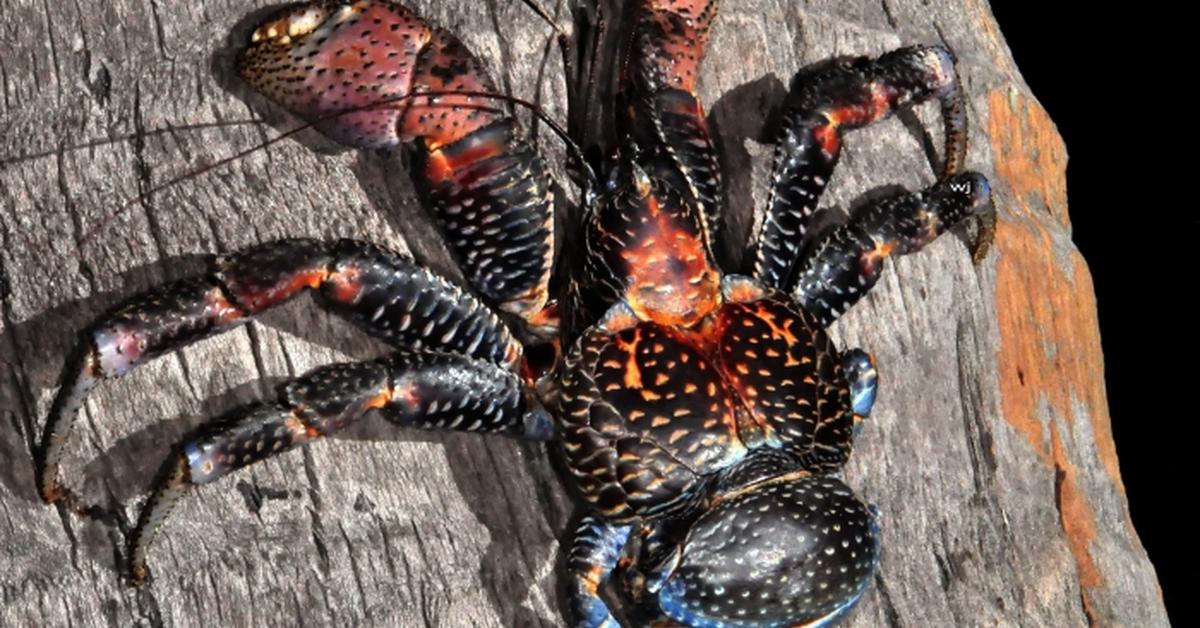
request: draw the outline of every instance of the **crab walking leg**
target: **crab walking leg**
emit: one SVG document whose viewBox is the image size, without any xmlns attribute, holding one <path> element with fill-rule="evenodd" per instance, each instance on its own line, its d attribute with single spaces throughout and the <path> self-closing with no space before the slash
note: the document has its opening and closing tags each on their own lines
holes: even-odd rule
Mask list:
<svg viewBox="0 0 1200 628">
<path fill-rule="evenodd" d="M 695 92 L 701 63 L 717 11 L 717 0 L 641 0 L 636 8 L 631 65 L 625 70 L 633 75 L 628 82 L 633 111 L 632 125 L 641 147 L 657 151 L 660 163 L 669 164 L 670 168 L 653 173 L 654 178 L 665 178 L 682 190 L 688 190 L 701 208 L 711 239 L 717 236 L 721 219 L 722 193 L 718 162 L 708 128 L 704 110 Z"/>
<path fill-rule="evenodd" d="M 361 0 L 354 2 L 316 2 L 289 7 L 257 28 L 241 59 L 240 72 L 248 84 L 282 106 L 308 120 L 334 140 L 353 147 L 367 149 L 414 145 L 420 157 L 410 172 L 475 290 L 504 310 L 533 320 L 545 305 L 553 251 L 553 205 L 548 168 L 502 103 L 478 94 L 498 92 L 478 60 L 448 31 L 429 25 L 407 7 L 383 1 Z"/>
<path fill-rule="evenodd" d="M 81 505 L 59 481 L 59 466 L 74 418 L 87 393 L 102 379 L 118 377 L 146 361 L 231 328 L 305 290 L 316 289 L 323 303 L 365 331 L 401 349 L 453 352 L 515 369 L 521 358 L 521 346 L 495 314 L 476 299 L 435 274 L 396 254 L 365 242 L 350 240 L 327 242 L 298 239 L 265 243 L 217 260 L 210 274 L 163 286 L 130 299 L 96 323 L 86 336 L 79 366 L 57 397 L 43 434 L 39 488 L 48 503 L 63 500 L 77 510 Z"/>
<path fill-rule="evenodd" d="M 858 348 L 843 352 L 841 359 L 842 368 L 850 388 L 850 397 L 854 423 L 855 435 L 861 427 L 862 421 L 869 417 L 875 402 L 878 385 L 878 375 L 875 365 L 874 356 Z"/>
<path fill-rule="evenodd" d="M 130 538 L 129 552 L 130 572 L 137 583 L 147 576 L 146 559 L 149 547 L 173 507 L 191 486 L 210 483 L 236 470 L 342 429 L 372 409 L 380 409 L 386 418 L 403 426 L 510 434 L 533 440 L 546 440 L 553 435 L 552 419 L 513 372 L 490 362 L 453 354 L 403 352 L 372 362 L 339 364 L 321 367 L 287 384 L 278 403 L 251 406 L 242 413 L 209 424 L 179 444 L 167 462 Z"/>
<path fill-rule="evenodd" d="M 884 258 L 894 254 L 906 254 L 918 251 L 961 220 L 982 210 L 991 201 L 988 181 L 981 174 L 968 172 L 944 180 L 919 193 L 909 193 L 888 198 L 866 208 L 832 233 L 799 265 L 797 281 L 791 295 L 826 326 L 851 307 L 875 284 L 882 271 Z"/>
<path fill-rule="evenodd" d="M 619 628 L 619 624 L 600 595 L 599 590 L 617 566 L 621 550 L 628 539 L 632 527 L 628 525 L 620 526 L 609 523 L 594 513 L 587 513 L 576 530 L 567 562 L 568 576 L 566 588 L 567 601 L 574 628 Z"/>
<path fill-rule="evenodd" d="M 967 148 L 967 130 L 963 96 L 952 55 L 945 47 L 917 46 L 893 51 L 877 59 L 860 58 L 838 63 L 812 77 L 789 96 L 776 146 L 770 196 L 756 224 L 753 276 L 767 286 L 782 289 L 787 282 L 802 245 L 808 222 L 839 160 L 843 131 L 863 127 L 909 104 L 937 97 L 942 106 L 945 140 L 945 160 L 943 178 L 960 172 Z"/>
</svg>

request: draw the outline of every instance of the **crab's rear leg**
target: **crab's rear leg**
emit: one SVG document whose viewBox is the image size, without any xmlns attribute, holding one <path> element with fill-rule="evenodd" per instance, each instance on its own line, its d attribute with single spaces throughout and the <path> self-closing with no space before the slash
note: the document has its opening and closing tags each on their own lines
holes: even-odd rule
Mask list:
<svg viewBox="0 0 1200 628">
<path fill-rule="evenodd" d="M 167 462 L 131 536 L 128 555 L 131 575 L 137 583 L 147 575 L 145 563 L 149 546 L 172 508 L 191 486 L 210 483 L 231 472 L 342 429 L 373 409 L 380 409 L 388 419 L 409 427 L 509 434 L 543 441 L 553 433 L 551 419 L 517 375 L 505 368 L 485 360 L 444 353 L 401 353 L 372 362 L 340 364 L 321 367 L 289 383 L 276 403 L 251 406 L 229 418 L 209 424 L 177 446 Z"/>
<path fill-rule="evenodd" d="M 75 416 L 87 393 L 102 379 L 120 376 L 153 358 L 234 327 L 305 290 L 316 289 L 322 303 L 371 334 L 399 348 L 450 352 L 489 362 L 515 372 L 521 360 L 521 346 L 491 310 L 444 279 L 398 255 L 365 242 L 349 240 L 327 242 L 295 239 L 263 244 L 217 260 L 210 274 L 173 283 L 135 296 L 99 320 L 85 336 L 81 360 L 60 391 L 44 429 L 38 482 L 41 494 L 47 502 L 65 501 L 77 510 L 82 507 L 59 479 L 59 467 Z"/>
<path fill-rule="evenodd" d="M 575 628 L 619 628 L 619 624 L 601 595 L 601 589 L 617 567 L 622 549 L 629 537 L 632 525 L 617 525 L 606 521 L 595 513 L 589 513 L 584 516 L 575 532 L 567 562 L 566 596 L 572 623 Z"/>
<path fill-rule="evenodd" d="M 415 146 L 419 158 L 411 173 L 473 287 L 499 308 L 535 320 L 546 302 L 553 250 L 553 210 L 550 180 L 545 163 L 527 139 L 516 120 L 495 100 L 480 95 L 497 91 L 475 56 L 448 31 L 430 26 L 408 8 L 387 1 L 361 0 L 341 3 L 317 2 L 290 7 L 256 29 L 239 67 L 247 83 L 287 109 L 315 123 L 316 128 L 337 141 L 358 148 L 384 148 L 407 144 Z"/>
<path fill-rule="evenodd" d="M 940 101 L 944 120 L 945 155 L 941 179 L 961 171 L 967 147 L 967 130 L 962 91 L 951 53 L 943 47 L 917 46 L 893 51 L 877 59 L 859 58 L 835 63 L 810 77 L 789 96 L 776 146 L 770 196 L 761 216 L 757 219 L 752 275 L 766 286 L 782 289 L 786 288 L 802 247 L 810 219 L 838 161 L 841 152 L 843 131 L 868 125 L 903 106 L 933 98 Z"/>
</svg>

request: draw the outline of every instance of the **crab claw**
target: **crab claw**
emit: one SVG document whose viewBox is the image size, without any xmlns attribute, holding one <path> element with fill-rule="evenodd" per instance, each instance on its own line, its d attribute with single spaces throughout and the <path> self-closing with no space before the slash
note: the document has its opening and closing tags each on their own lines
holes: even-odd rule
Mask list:
<svg viewBox="0 0 1200 628">
<path fill-rule="evenodd" d="M 420 137 L 437 146 L 458 139 L 496 119 L 495 108 L 463 94 L 412 98 L 420 92 L 492 92 L 492 87 L 480 65 L 458 40 L 444 30 L 432 27 L 403 5 L 370 0 L 341 3 L 317 2 L 288 7 L 258 27 L 251 35 L 251 41 L 240 60 L 239 72 L 248 85 L 316 126 L 318 130 L 342 144 L 365 149 L 393 147 Z"/>
</svg>

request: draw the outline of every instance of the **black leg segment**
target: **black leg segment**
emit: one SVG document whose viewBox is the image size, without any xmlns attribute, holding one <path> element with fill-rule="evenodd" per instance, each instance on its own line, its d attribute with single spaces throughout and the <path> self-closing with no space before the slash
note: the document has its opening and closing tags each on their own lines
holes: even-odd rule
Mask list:
<svg viewBox="0 0 1200 628">
<path fill-rule="evenodd" d="M 363 330 L 399 348 L 459 354 L 514 370 L 521 359 L 521 346 L 494 313 L 475 298 L 404 257 L 368 243 L 351 240 L 330 242 L 296 239 L 263 244 L 218 259 L 209 274 L 164 286 L 134 297 L 99 320 L 85 337 L 81 360 L 60 392 L 43 433 L 39 489 L 47 502 L 64 500 L 76 510 L 80 506 L 58 479 L 58 469 L 74 418 L 88 391 L 101 379 L 117 377 L 153 358 L 234 327 L 308 289 L 318 290 L 319 300 Z"/>
<path fill-rule="evenodd" d="M 457 355 L 434 353 L 401 353 L 377 361 L 329 365 L 315 370 L 287 384 L 279 402 L 256 405 L 207 425 L 178 445 L 167 463 L 140 517 L 129 546 L 130 572 L 136 583 L 145 579 L 147 550 L 169 513 L 190 486 L 210 483 L 234 471 L 340 430 L 374 409 L 379 409 L 385 417 L 406 426 L 509 434 L 534 440 L 546 440 L 554 434 L 550 415 L 532 396 L 516 374 L 490 362 Z"/>
<path fill-rule="evenodd" d="M 793 297 L 826 326 L 856 303 L 879 279 L 885 257 L 916 252 L 963 219 L 980 211 L 990 202 L 990 185 L 982 175 L 968 172 L 948 178 L 919 193 L 904 194 L 886 199 L 852 216 L 850 221 L 837 229 L 800 264 Z"/>
<path fill-rule="evenodd" d="M 840 157 L 843 131 L 863 127 L 908 104 L 936 98 L 941 102 L 945 129 L 945 159 L 942 177 L 958 173 L 965 156 L 967 137 L 963 97 L 951 53 L 942 47 L 918 46 L 893 51 L 877 59 L 859 58 L 834 64 L 810 78 L 790 95 L 783 117 L 782 129 L 776 146 L 770 196 L 758 225 L 752 275 L 768 287 L 784 289 L 798 256 L 811 217 Z"/>
<path fill-rule="evenodd" d="M 620 526 L 609 523 L 595 513 L 587 513 L 576 530 L 568 559 L 567 600 L 574 628 L 619 628 L 620 624 L 616 620 L 600 594 L 600 590 L 617 566 L 621 551 L 629 537 L 632 528 L 628 525 Z"/>
</svg>

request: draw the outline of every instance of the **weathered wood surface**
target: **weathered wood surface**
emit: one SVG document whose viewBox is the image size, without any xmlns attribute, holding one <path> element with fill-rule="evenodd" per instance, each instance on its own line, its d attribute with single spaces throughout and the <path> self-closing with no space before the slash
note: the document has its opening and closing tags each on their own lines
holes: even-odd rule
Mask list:
<svg viewBox="0 0 1200 628">
<path fill-rule="evenodd" d="M 115 564 L 124 544 L 122 527 L 63 515 L 35 497 L 30 451 L 76 331 L 113 303 L 151 285 L 200 270 L 201 256 L 284 236 L 359 236 L 437 259 L 439 246 L 392 159 L 338 151 L 309 134 L 169 189 L 107 223 L 122 197 L 271 137 L 276 129 L 231 123 L 263 115 L 279 130 L 293 122 L 249 95 L 230 73 L 230 57 L 262 3 L 238 0 L 167 3 L 113 0 L 60 3 L 0 0 L 0 297 L 0 514 L 0 625 L 231 625 L 360 624 L 475 626 L 559 625 L 555 581 L 559 544 L 573 511 L 541 448 L 502 439 L 399 431 L 378 420 L 196 491 L 176 512 L 150 559 L 158 578 L 142 591 L 123 586 Z M 1071 243 L 1064 179 L 1065 152 L 1052 124 L 1024 85 L 984 2 L 725 0 L 701 85 L 718 137 L 731 205 L 743 211 L 761 201 L 769 151 L 760 141 L 765 119 L 796 69 L 830 55 L 875 54 L 905 43 L 943 41 L 957 51 L 971 104 L 971 166 L 992 177 L 1000 217 L 996 245 L 980 266 L 973 265 L 961 233 L 894 264 L 871 296 L 833 328 L 838 341 L 875 352 L 883 378 L 877 411 L 862 433 L 846 479 L 883 512 L 884 555 L 879 575 L 850 625 L 1166 625 L 1153 571 L 1129 520 L 1109 427 L 1093 294 L 1087 268 Z M 123 505 L 127 525 L 169 445 L 205 418 L 271 393 L 272 385 L 324 362 L 372 355 L 381 349 L 303 299 L 240 331 L 194 345 L 97 391 L 79 425 L 67 472 L 94 502 Z M 425 17 L 458 31 L 513 94 L 541 98 L 561 120 L 561 69 L 547 30 L 520 1 L 412 0 Z M 921 186 L 931 180 L 924 133 L 941 134 L 931 110 L 854 134 L 825 204 L 845 209 L 883 185 Z"/>
</svg>

